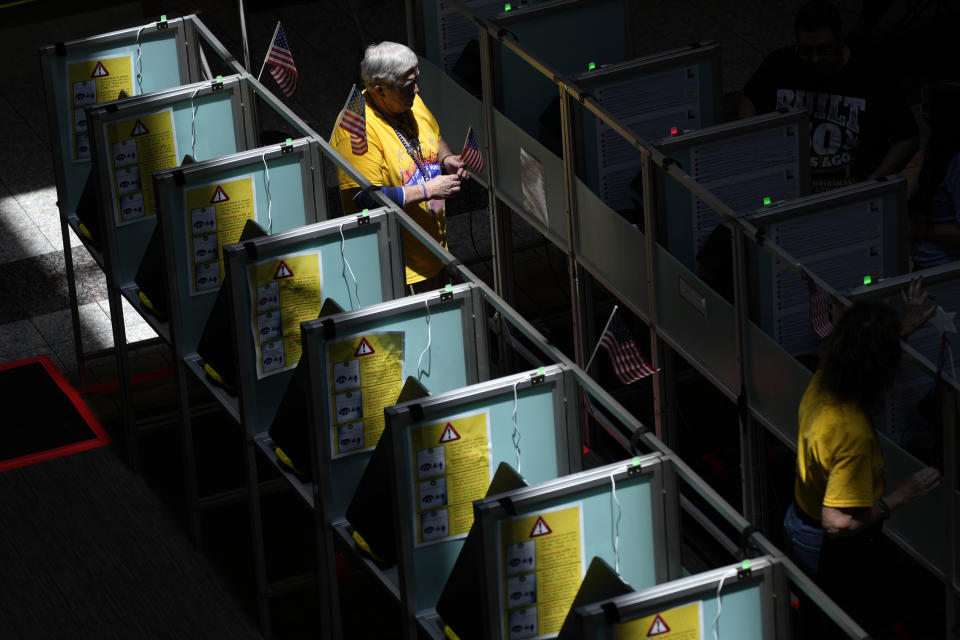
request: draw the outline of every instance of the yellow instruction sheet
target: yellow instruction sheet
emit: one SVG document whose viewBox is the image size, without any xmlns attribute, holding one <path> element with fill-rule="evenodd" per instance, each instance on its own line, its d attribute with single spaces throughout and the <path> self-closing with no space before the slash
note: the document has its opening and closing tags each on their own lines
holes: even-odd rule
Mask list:
<svg viewBox="0 0 960 640">
<path fill-rule="evenodd" d="M 117 57 L 92 59 L 85 61 L 68 63 L 67 68 L 67 93 L 72 149 L 71 158 L 73 162 L 90 161 L 90 143 L 85 108 L 91 106 L 117 100 L 120 92 L 124 91 L 129 95 L 133 96 L 133 55 L 125 55 Z"/>
<path fill-rule="evenodd" d="M 498 545 L 499 552 L 501 619 L 504 631 L 503 637 L 512 640 L 523 638 L 547 638 L 556 636 L 562 626 L 581 583 L 585 569 L 582 512 L 582 502 L 572 506 L 556 508 L 502 521 L 500 526 Z"/>
<path fill-rule="evenodd" d="M 259 261 L 247 267 L 251 301 L 251 329 L 256 347 L 258 379 L 294 368 L 299 361 L 302 350 L 300 331 L 300 322 L 317 318 L 322 304 L 322 279 L 320 251 L 305 251 Z"/>
<path fill-rule="evenodd" d="M 155 199 L 152 176 L 153 172 L 176 167 L 179 162 L 173 124 L 173 108 L 167 108 L 155 113 L 109 123 L 104 125 L 107 150 L 111 155 L 110 164 L 114 217 L 118 226 L 143 220 L 155 215 Z"/>
<path fill-rule="evenodd" d="M 404 333 L 400 331 L 357 334 L 327 343 L 327 361 L 330 368 L 328 395 L 331 411 L 332 439 L 331 456 L 336 458 L 375 448 L 385 427 L 384 408 L 395 404 L 403 386 L 404 374 Z"/>
<path fill-rule="evenodd" d="M 218 291 L 225 274 L 222 251 L 222 247 L 238 241 L 247 220 L 256 220 L 255 175 L 249 175 L 225 182 L 212 183 L 186 190 L 184 194 L 185 202 L 187 238 L 187 259 L 190 277 L 190 295 L 196 295 Z"/>
<path fill-rule="evenodd" d="M 616 629 L 616 640 L 645 640 L 650 637 L 659 640 L 703 640 L 703 630 L 701 601 L 673 608 L 619 624 Z"/>
<path fill-rule="evenodd" d="M 473 523 L 473 502 L 484 497 L 492 478 L 491 444 L 489 410 L 478 413 L 458 415 L 436 423 L 411 428 L 409 434 L 414 494 L 412 507 L 417 516 L 414 520 L 416 547 L 467 536 Z"/>
</svg>

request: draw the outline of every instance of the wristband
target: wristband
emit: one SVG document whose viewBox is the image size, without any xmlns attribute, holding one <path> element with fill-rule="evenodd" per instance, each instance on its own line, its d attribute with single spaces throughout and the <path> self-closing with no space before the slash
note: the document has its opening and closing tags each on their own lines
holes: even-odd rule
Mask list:
<svg viewBox="0 0 960 640">
<path fill-rule="evenodd" d="M 426 187 L 425 182 L 420 184 L 423 190 L 423 194 L 424 200 L 425 201 L 429 200 Z"/>
<path fill-rule="evenodd" d="M 875 502 L 875 506 L 876 505 L 880 511 L 881 519 L 885 520 L 889 518 L 891 511 L 889 506 L 882 498 L 878 498 Z"/>
<path fill-rule="evenodd" d="M 445 160 L 453 155 L 454 154 L 447 154 L 441 158 L 439 163 L 440 165 L 441 170 L 445 173 L 446 173 L 445 162 Z"/>
</svg>

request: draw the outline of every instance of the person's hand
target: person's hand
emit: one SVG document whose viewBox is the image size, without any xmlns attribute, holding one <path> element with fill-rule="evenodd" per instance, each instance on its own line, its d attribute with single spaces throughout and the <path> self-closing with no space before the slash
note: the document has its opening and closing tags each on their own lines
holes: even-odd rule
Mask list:
<svg viewBox="0 0 960 640">
<path fill-rule="evenodd" d="M 905 338 L 921 327 L 934 315 L 936 307 L 924 308 L 926 302 L 929 297 L 929 293 L 922 289 L 922 277 L 917 277 L 911 281 L 907 288 L 901 290 L 901 297 L 905 306 L 905 311 L 902 326 L 901 337 Z"/>
<path fill-rule="evenodd" d="M 437 176 L 426 183 L 428 195 L 429 199 L 446 199 L 456 194 L 460 191 L 460 186 L 461 180 L 459 176 L 455 175 L 443 175 Z"/>
<path fill-rule="evenodd" d="M 460 157 L 451 153 L 443 158 L 443 170 L 450 175 L 455 175 L 463 181 L 470 179 L 470 175 Z"/>
<path fill-rule="evenodd" d="M 909 503 L 929 493 L 938 487 L 942 481 L 942 476 L 938 470 L 932 467 L 928 467 L 918 471 L 905 479 L 898 488 L 897 491 L 902 499 L 902 503 Z"/>
</svg>

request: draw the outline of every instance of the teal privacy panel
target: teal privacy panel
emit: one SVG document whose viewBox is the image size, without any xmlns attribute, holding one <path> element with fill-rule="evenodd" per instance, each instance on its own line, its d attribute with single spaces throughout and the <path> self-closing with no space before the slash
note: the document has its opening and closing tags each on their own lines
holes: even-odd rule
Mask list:
<svg viewBox="0 0 960 640">
<path fill-rule="evenodd" d="M 193 155 L 195 160 L 206 160 L 234 153 L 247 145 L 247 138 L 244 130 L 243 101 L 240 95 L 243 85 L 235 76 L 231 81 L 225 78 L 222 90 L 210 92 L 208 83 L 187 86 L 159 100 L 148 96 L 118 101 L 118 110 L 110 111 L 102 108 L 88 112 L 95 137 L 93 159 L 100 185 L 101 202 L 106 203 L 102 212 L 104 242 L 108 245 L 113 243 L 116 251 L 116 276 L 121 286 L 133 280 L 156 224 L 156 216 L 148 215 L 132 221 L 118 223 L 116 211 L 118 193 L 114 178 L 113 150 L 108 148 L 107 127 L 116 122 L 132 122 L 169 109 L 172 113 L 172 119 L 177 165 L 181 164 L 185 155 Z M 140 175 L 140 188 L 143 192 L 154 191 L 152 175 Z M 199 88 L 200 93 L 192 97 Z"/>
<path fill-rule="evenodd" d="M 472 286 L 455 287 L 453 300 L 441 301 L 435 292 L 363 309 L 353 314 L 329 317 L 336 327 L 336 337 L 328 340 L 323 336 L 322 323 L 305 323 L 304 357 L 316 358 L 318 372 L 311 364 L 310 386 L 319 400 L 315 428 L 320 430 L 318 438 L 324 456 L 331 456 L 327 476 L 332 484 L 328 514 L 335 521 L 343 518 L 376 443 L 364 443 L 365 448 L 334 457 L 334 428 L 330 420 L 328 345 L 348 337 L 374 333 L 399 332 L 403 334 L 403 377 L 414 376 L 432 393 L 441 393 L 477 382 L 478 356 L 471 309 Z M 273 415 L 264 415 L 265 408 L 258 407 L 258 425 Z M 423 352 L 419 376 L 416 368 Z M 429 301 L 429 312 L 425 306 L 424 301 Z"/>
<path fill-rule="evenodd" d="M 502 534 L 504 524 L 519 519 L 533 520 L 539 515 L 550 528 L 550 514 L 562 509 L 579 508 L 581 533 L 580 580 L 585 575 L 590 558 L 599 557 L 613 567 L 619 566 L 619 573 L 627 583 L 636 588 L 652 586 L 666 578 L 668 543 L 665 537 L 666 517 L 662 497 L 664 467 L 658 453 L 643 458 L 616 463 L 479 501 L 476 508 L 485 540 L 493 542 L 484 546 L 484 560 L 488 578 L 496 576 L 499 584 L 483 586 L 488 599 L 497 598 L 489 604 L 499 622 L 498 629 L 504 624 L 504 603 L 515 601 L 500 582 L 505 548 L 513 542 L 504 540 Z M 512 502 L 514 514 L 503 508 L 504 497 Z M 529 605 L 549 607 L 548 603 L 540 601 L 539 596 Z M 615 544 L 619 547 L 619 564 Z"/>
<path fill-rule="evenodd" d="M 563 430 L 558 430 L 558 426 L 566 423 L 563 416 L 556 413 L 563 378 L 558 376 L 548 384 L 539 384 L 517 392 L 516 417 L 521 435 L 519 460 L 523 478 L 532 484 L 552 479 L 569 472 Z M 486 412 L 488 421 L 491 453 L 487 486 L 500 462 L 505 462 L 516 468 L 518 455 L 513 443 L 513 423 L 514 401 L 512 384 L 508 384 L 495 396 L 472 402 L 451 401 L 447 410 L 431 406 L 429 416 L 417 423 L 405 425 L 404 446 L 400 453 L 400 477 L 405 478 L 409 484 L 401 489 L 400 496 L 406 495 L 413 501 L 417 490 L 413 483 L 410 428 L 439 423 L 457 416 L 470 415 Z M 413 557 L 416 593 L 414 602 L 419 611 L 435 605 L 464 543 L 465 537 L 424 545 L 417 544 L 417 529 L 420 525 L 415 514 L 412 520 Z"/>
<path fill-rule="evenodd" d="M 129 58 L 132 71 L 133 96 L 187 84 L 190 80 L 183 41 L 184 22 L 178 19 L 168 21 L 168 28 L 159 31 L 152 25 L 146 26 L 140 34 L 140 65 L 137 64 L 137 28 L 68 42 L 64 44 L 65 55 L 58 56 L 56 47 L 50 46 L 41 49 L 40 54 L 45 76 L 49 119 L 57 180 L 60 209 L 63 214 L 71 214 L 75 209 L 91 168 L 89 157 L 89 128 L 86 138 L 76 139 L 77 118 L 82 118 L 82 109 L 75 110 L 74 90 L 70 78 L 70 67 L 79 63 L 119 58 Z M 98 103 L 113 101 L 118 96 L 111 91 L 112 95 L 98 96 Z M 86 141 L 87 153 L 77 155 L 75 150 Z M 141 78 L 138 83 L 136 75 L 139 69 Z"/>
<path fill-rule="evenodd" d="M 717 633 L 720 640 L 765 640 L 763 618 L 762 585 L 749 583 L 725 586 L 722 593 L 722 607 L 721 616 L 717 623 Z M 662 603 L 646 613 L 641 613 L 631 617 L 634 619 L 662 612 L 665 620 L 669 621 L 667 610 L 699 602 L 701 609 L 701 621 L 702 637 L 712 637 L 712 626 L 717 610 L 717 600 L 715 594 L 702 597 L 680 597 L 673 601 Z M 600 628 L 592 638 L 599 640 L 615 640 L 624 636 L 617 634 L 613 625 L 607 625 Z"/>
<path fill-rule="evenodd" d="M 389 252 L 383 251 L 378 237 L 379 225 L 368 224 L 343 230 L 344 241 L 341 240 L 339 225 L 336 221 L 329 221 L 291 231 L 288 237 L 278 236 L 273 243 L 255 242 L 258 247 L 256 258 L 250 258 L 240 245 L 233 245 L 226 249 L 228 256 L 228 282 L 235 277 L 237 283 L 230 287 L 235 294 L 233 299 L 241 330 L 238 338 L 254 369 L 248 373 L 255 414 L 249 417 L 253 420 L 253 431 L 259 433 L 267 431 L 292 377 L 293 369 L 258 379 L 256 373 L 256 354 L 250 327 L 252 313 L 248 267 L 264 260 L 277 259 L 290 254 L 320 251 L 323 300 L 333 299 L 344 308 L 356 307 L 354 283 L 347 270 L 340 251 L 345 255 L 359 283 L 363 304 L 374 304 L 383 301 L 383 280 L 381 260 L 386 260 Z"/>
<path fill-rule="evenodd" d="M 187 202 L 187 193 L 251 177 L 255 206 L 255 219 L 264 230 L 269 228 L 268 209 L 272 220 L 272 233 L 277 234 L 313 223 L 315 215 L 310 186 L 304 187 L 304 162 L 309 168 L 308 146 L 305 141 L 298 141 L 294 151 L 286 155 L 267 159 L 269 170 L 269 199 L 263 158 L 259 154 L 248 158 L 238 167 L 229 156 L 221 159 L 227 166 L 188 166 L 184 171 L 185 184 L 177 185 L 170 173 L 158 175 L 158 223 L 170 226 L 168 254 L 174 262 L 167 265 L 167 273 L 174 273 L 182 327 L 181 347 L 184 353 L 194 353 L 220 286 L 200 290 L 195 286 L 190 245 L 192 221 L 191 209 Z M 370 287 L 380 292 L 379 271 L 369 282 L 364 280 L 364 292 Z M 359 268 L 369 269 L 375 262 L 363 260 Z M 354 237 L 350 242 L 351 249 L 363 240 Z M 370 294 L 370 303 L 380 302 L 379 296 Z M 350 302 L 345 295 L 337 302 Z M 225 275 L 225 265 L 219 276 Z M 355 308 L 355 304 L 349 304 L 346 308 Z M 349 298 L 355 297 L 351 289 Z M 337 241 L 340 235 L 334 231 Z"/>
<path fill-rule="evenodd" d="M 572 74 L 586 69 L 591 61 L 597 65 L 620 62 L 626 58 L 625 0 L 591 0 L 580 2 L 547 2 L 508 12 L 496 21 L 498 25 L 514 34 L 521 48 L 561 74 Z M 502 78 L 505 115 L 532 136 L 540 138 L 540 115 L 558 94 L 555 83 L 505 47 L 501 46 Z"/>
</svg>

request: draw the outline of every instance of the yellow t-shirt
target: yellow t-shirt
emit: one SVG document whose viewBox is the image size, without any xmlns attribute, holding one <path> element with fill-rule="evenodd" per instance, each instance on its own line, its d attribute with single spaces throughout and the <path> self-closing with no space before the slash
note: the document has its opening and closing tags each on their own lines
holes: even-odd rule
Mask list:
<svg viewBox="0 0 960 640">
<path fill-rule="evenodd" d="M 424 184 L 424 176 L 400 141 L 394 129 L 370 103 L 368 98 L 365 112 L 367 140 L 367 152 L 361 155 L 353 154 L 349 131 L 337 126 L 331 136 L 331 145 L 375 186 L 397 187 Z M 439 163 L 439 125 L 418 94 L 411 111 L 416 123 L 422 158 L 430 179 L 442 173 Z M 418 282 L 437 274 L 444 264 L 404 230 L 403 241 L 407 285 Z M 443 246 L 447 248 L 446 237 L 445 212 L 442 200 L 434 200 L 404 207 L 404 211 Z M 359 185 L 338 168 L 339 190 L 356 189 Z M 408 135 L 405 129 L 400 129 L 404 136 Z"/>
<path fill-rule="evenodd" d="M 883 495 L 885 474 L 884 463 L 871 419 L 858 405 L 843 402 L 821 387 L 819 371 L 814 376 L 801 401 L 798 414 L 799 422 L 797 472 L 795 487 L 795 498 L 801 509 L 814 519 L 820 520 L 822 505 L 837 508 L 869 507 Z"/>
</svg>

